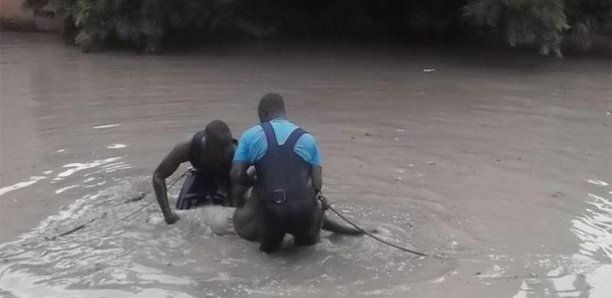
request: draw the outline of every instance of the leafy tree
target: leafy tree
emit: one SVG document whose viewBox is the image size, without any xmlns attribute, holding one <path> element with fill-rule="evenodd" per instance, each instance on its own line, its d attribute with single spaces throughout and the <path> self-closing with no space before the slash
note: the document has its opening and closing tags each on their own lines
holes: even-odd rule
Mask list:
<svg viewBox="0 0 612 298">
<path fill-rule="evenodd" d="M 520 43 L 534 43 L 540 45 L 540 53 L 547 55 L 551 52 L 561 57 L 561 45 L 562 37 L 569 34 L 570 40 L 586 49 L 591 45 L 591 37 L 595 34 L 605 34 L 610 36 L 612 31 L 611 17 L 612 13 L 612 2 L 608 0 L 471 0 L 463 9 L 465 16 L 473 21 L 478 25 L 493 32 L 505 34 L 505 38 L 510 45 L 514 46 Z"/>
<path fill-rule="evenodd" d="M 563 0 L 471 0 L 464 8 L 464 14 L 475 21 L 478 25 L 487 27 L 504 33 L 509 44 L 514 46 L 520 43 L 536 43 L 540 44 L 540 53 L 547 55 L 552 49 L 557 56 L 561 56 L 561 32 L 569 28 L 564 11 L 564 5 Z"/>
<path fill-rule="evenodd" d="M 588 49 L 592 43 L 594 35 L 598 35 L 612 37 L 612 1 L 608 0 L 566 0 L 566 13 L 568 18 L 568 22 L 571 26 L 569 33 L 569 38 L 574 44 L 578 45 L 584 49 Z"/>
<path fill-rule="evenodd" d="M 86 51 L 102 48 L 110 44 L 119 44 L 153 52 L 157 51 L 169 41 L 181 37 L 196 40 L 204 39 L 213 34 L 221 35 L 238 33 L 258 37 L 273 36 L 360 36 L 385 35 L 390 37 L 411 36 L 440 38 L 457 37 L 468 38 L 474 26 L 481 28 L 484 38 L 502 38 L 511 45 L 528 44 L 538 45 L 542 54 L 554 54 L 560 57 L 563 36 L 588 49 L 594 34 L 612 35 L 611 0 L 605 0 L 47 0 L 25 0 L 25 7 L 32 9 L 40 9 L 49 3 L 57 8 L 57 12 L 64 17 L 65 36 Z"/>
</svg>

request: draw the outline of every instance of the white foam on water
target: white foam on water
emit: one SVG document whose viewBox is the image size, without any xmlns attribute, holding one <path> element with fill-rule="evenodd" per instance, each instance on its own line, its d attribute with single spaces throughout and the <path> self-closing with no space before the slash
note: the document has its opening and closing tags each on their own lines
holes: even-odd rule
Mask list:
<svg viewBox="0 0 612 298">
<path fill-rule="evenodd" d="M 324 232 L 320 243 L 310 248 L 284 248 L 277 254 L 269 255 L 259 252 L 257 244 L 241 239 L 233 232 L 230 219 L 235 209 L 221 206 L 210 206 L 183 211 L 177 210 L 181 220 L 171 226 L 166 224 L 153 197 L 147 196 L 142 201 L 126 203 L 126 199 L 134 196 L 142 187 L 149 187 L 149 177 L 142 177 L 136 181 L 128 179 L 78 199 L 55 215 L 49 217 L 33 230 L 22 235 L 18 240 L 0 245 L 0 293 L 9 293 L 18 297 L 37 297 L 44 292 L 50 298 L 69 297 L 211 297 L 277 297 L 281 295 L 302 297 L 315 296 L 366 296 L 366 292 L 400 296 L 410 288 L 389 286 L 402 285 L 413 278 L 421 260 L 407 259 L 405 253 L 363 237 L 346 237 Z M 371 207 L 359 208 L 347 206 L 343 207 L 365 225 L 372 225 L 367 219 L 373 216 L 405 223 L 408 217 L 406 210 L 379 210 Z M 380 227 L 380 237 L 390 241 L 408 244 L 408 232 L 394 224 L 388 223 Z M 86 223 L 86 227 L 64 236 L 52 237 Z M 117 221 L 144 206 L 148 206 L 125 221 Z M 178 189 L 173 189 L 170 193 L 172 205 Z M 293 241 L 288 237 L 283 245 L 290 246 Z"/>
<path fill-rule="evenodd" d="M 607 186 L 610 185 L 606 182 L 601 180 L 593 179 L 587 179 L 588 182 L 595 185 L 602 186 Z"/>
<path fill-rule="evenodd" d="M 581 240 L 580 245 L 581 252 L 591 256 L 598 252 L 604 253 L 608 257 L 608 262 L 612 262 L 612 229 L 609 228 L 612 226 L 612 202 L 602 197 L 588 193 L 589 197 L 595 199 L 587 203 L 592 207 L 586 208 L 585 213 L 572 221 L 572 227 L 570 230 Z"/>
<path fill-rule="evenodd" d="M 16 183 L 12 185 L 0 188 L 0 196 L 1 196 L 7 193 L 20 189 L 30 186 L 38 182 L 39 181 L 46 179 L 46 177 L 44 176 L 31 176 L 29 180 Z"/>
<path fill-rule="evenodd" d="M 99 174 L 117 172 L 115 171 L 129 169 L 133 168 L 131 165 L 121 162 L 119 163 L 106 165 L 100 168 L 102 169 L 83 174 L 83 177 L 88 177 L 90 176 Z"/>
<path fill-rule="evenodd" d="M 80 186 L 81 185 L 68 185 L 70 186 L 63 187 L 59 189 L 58 188 L 55 192 L 55 194 L 60 194 L 68 190 L 76 188 Z"/>
<path fill-rule="evenodd" d="M 208 227 L 214 234 L 221 235 L 234 233 L 234 228 L 232 219 L 235 208 L 231 207 L 217 206 L 203 206 L 203 207 L 187 210 L 176 210 L 182 220 L 199 223 Z"/>
<path fill-rule="evenodd" d="M 101 129 L 117 127 L 121 125 L 122 124 L 116 123 L 114 124 L 108 124 L 104 125 L 94 126 L 93 129 Z"/>
<path fill-rule="evenodd" d="M 105 164 L 114 162 L 121 159 L 121 157 L 112 157 L 112 158 L 90 161 L 92 162 L 78 163 L 71 163 L 61 166 L 64 168 L 68 168 L 68 170 L 58 173 L 54 179 L 55 180 L 61 180 L 72 175 L 77 172 L 88 169 L 94 168 Z"/>
<path fill-rule="evenodd" d="M 606 209 L 610 207 L 612 207 L 612 199 L 610 199 L 610 200 L 603 197 L 599 196 L 589 193 L 588 196 L 595 200 L 591 202 L 587 202 L 588 204 L 595 205 L 599 208 L 602 209 Z M 602 203 L 603 204 L 607 206 L 599 206 L 598 203 Z"/>
<path fill-rule="evenodd" d="M 110 149 L 120 149 L 125 148 L 128 146 L 124 144 L 111 144 L 113 145 L 108 145 L 107 148 Z"/>
</svg>

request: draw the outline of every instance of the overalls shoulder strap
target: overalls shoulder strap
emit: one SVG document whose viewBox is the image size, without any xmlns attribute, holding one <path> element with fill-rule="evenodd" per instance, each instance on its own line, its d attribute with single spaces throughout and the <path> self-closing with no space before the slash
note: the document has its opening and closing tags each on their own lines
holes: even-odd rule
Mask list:
<svg viewBox="0 0 612 298">
<path fill-rule="evenodd" d="M 298 127 L 291 133 L 285 142 L 281 147 L 287 152 L 294 152 L 295 145 L 302 135 L 303 135 L 307 132 L 301 128 Z"/>
<path fill-rule="evenodd" d="M 266 137 L 268 149 L 270 151 L 276 150 L 279 146 L 277 140 L 276 135 L 272 126 L 270 122 L 266 122 L 261 124 L 261 128 L 262 127 Z"/>
</svg>

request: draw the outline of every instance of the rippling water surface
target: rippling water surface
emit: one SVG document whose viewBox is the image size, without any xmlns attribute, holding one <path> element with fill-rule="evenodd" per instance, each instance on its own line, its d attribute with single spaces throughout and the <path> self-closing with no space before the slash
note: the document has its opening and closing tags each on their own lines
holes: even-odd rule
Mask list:
<svg viewBox="0 0 612 298">
<path fill-rule="evenodd" d="M 453 54 L 435 49 L 411 49 L 249 45 L 230 48 L 213 47 L 194 53 L 140 56 L 124 52 L 87 55 L 65 46 L 51 35 L 2 33 L 0 50 L 0 297 L 359 297 L 612 297 L 612 129 L 611 61 L 602 59 L 567 59 L 562 61 L 491 54 Z M 166 226 L 151 194 L 137 201 L 140 193 L 150 191 L 150 173 L 175 142 L 187 139 L 211 119 L 224 119 L 238 138 L 241 131 L 255 123 L 257 99 L 268 90 L 284 94 L 290 117 L 317 136 L 324 153 L 325 191 L 334 205 L 349 217 L 367 227 L 377 227 L 381 238 L 432 254 L 435 258 L 418 258 L 370 240 L 323 233 L 322 242 L 312 248 L 290 249 L 290 238 L 284 251 L 270 256 L 258 252 L 257 246 L 230 233 L 214 234 L 210 222 L 222 221 L 232 210 L 211 208 L 183 211 L 176 225 Z M 171 189 L 173 200 L 179 190 Z"/>
</svg>

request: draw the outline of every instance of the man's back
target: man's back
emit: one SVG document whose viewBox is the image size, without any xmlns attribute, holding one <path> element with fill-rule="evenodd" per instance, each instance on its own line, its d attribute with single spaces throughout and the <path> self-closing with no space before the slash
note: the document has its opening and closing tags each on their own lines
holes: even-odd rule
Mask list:
<svg viewBox="0 0 612 298">
<path fill-rule="evenodd" d="M 241 137 L 232 168 L 232 180 L 234 184 L 234 201 L 239 206 L 248 205 L 256 209 L 258 220 L 258 237 L 261 251 L 270 252 L 277 250 L 280 246 L 285 233 L 293 234 L 296 245 L 314 245 L 318 240 L 321 223 L 322 213 L 315 195 L 321 188 L 321 154 L 315 139 L 296 125 L 286 120 L 284 101 L 280 95 L 268 92 L 260 101 L 258 107 L 258 115 L 261 124 L 246 131 Z M 257 176 L 251 198 L 245 205 L 243 196 L 246 191 L 243 181 L 247 181 L 247 168 L 252 165 L 256 166 Z"/>
<path fill-rule="evenodd" d="M 240 142 L 238 152 L 242 152 L 243 156 L 236 155 L 235 160 L 245 160 L 250 164 L 254 164 L 257 172 L 257 179 L 252 193 L 254 198 L 258 203 L 259 223 L 262 228 L 260 232 L 260 248 L 264 251 L 273 251 L 278 249 L 285 233 L 293 234 L 297 245 L 311 245 L 317 242 L 320 228 L 321 213 L 315 198 L 315 190 L 310 181 L 310 176 L 313 159 L 320 165 L 320 154 L 314 138 L 295 125 L 283 119 L 275 119 L 276 127 L 270 122 L 265 122 L 258 126 L 262 129 L 253 128 L 247 131 L 243 136 L 244 143 Z"/>
<path fill-rule="evenodd" d="M 264 130 L 261 125 L 257 125 L 244 132 L 240 139 L 238 147 L 235 154 L 234 161 L 244 162 L 250 165 L 254 165 L 258 161 L 265 155 L 268 149 L 268 144 Z M 298 155 L 312 166 L 321 166 L 322 160 L 319 147 L 314 137 L 308 133 L 304 133 L 297 141 L 293 150 Z M 284 145 L 291 133 L 299 127 L 295 124 L 283 118 L 277 118 L 269 121 L 275 133 L 277 144 Z"/>
</svg>

